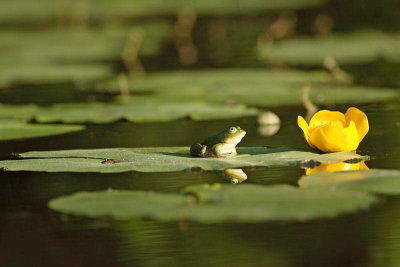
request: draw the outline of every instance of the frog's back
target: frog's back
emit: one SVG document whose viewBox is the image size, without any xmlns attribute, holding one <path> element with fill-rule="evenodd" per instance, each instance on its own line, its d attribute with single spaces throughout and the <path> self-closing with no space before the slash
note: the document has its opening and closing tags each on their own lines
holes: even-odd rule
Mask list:
<svg viewBox="0 0 400 267">
<path fill-rule="evenodd" d="M 225 131 L 213 136 L 207 137 L 201 144 L 206 146 L 211 147 L 219 143 L 223 142 L 223 140 L 225 136 Z"/>
</svg>

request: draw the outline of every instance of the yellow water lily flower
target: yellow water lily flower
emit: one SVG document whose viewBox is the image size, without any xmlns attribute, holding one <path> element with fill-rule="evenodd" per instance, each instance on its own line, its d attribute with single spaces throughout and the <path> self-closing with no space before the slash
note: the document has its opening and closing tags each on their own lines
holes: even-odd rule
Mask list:
<svg viewBox="0 0 400 267">
<path fill-rule="evenodd" d="M 322 110 L 317 112 L 311 119 L 309 125 L 302 116 L 298 116 L 297 120 L 298 126 L 302 129 L 305 138 L 309 145 L 324 152 L 354 151 L 358 148 L 359 144 L 368 132 L 369 128 L 368 119 L 364 112 L 354 107 L 352 107 L 347 110 L 345 114 L 335 111 Z"/>
<path fill-rule="evenodd" d="M 309 175 L 320 172 L 325 172 L 346 171 L 369 170 L 364 160 L 360 161 L 362 162 L 354 163 L 339 162 L 337 163 L 323 163 L 316 167 L 311 169 L 307 169 L 306 171 L 306 175 Z"/>
</svg>

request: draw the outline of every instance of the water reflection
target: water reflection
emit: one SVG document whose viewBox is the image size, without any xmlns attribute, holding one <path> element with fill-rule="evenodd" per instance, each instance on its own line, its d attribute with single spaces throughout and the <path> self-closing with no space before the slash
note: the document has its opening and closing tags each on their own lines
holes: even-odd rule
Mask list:
<svg viewBox="0 0 400 267">
<path fill-rule="evenodd" d="M 281 125 L 281 121 L 280 119 L 275 113 L 271 112 L 264 112 L 259 115 L 257 119 L 258 125 L 258 133 L 262 136 L 273 136 L 279 132 Z"/>
<path fill-rule="evenodd" d="M 225 179 L 229 180 L 232 184 L 236 184 L 241 183 L 246 180 L 247 180 L 247 174 L 241 169 L 226 169 L 223 171 L 223 175 Z"/>
<path fill-rule="evenodd" d="M 328 163 L 322 163 L 319 165 L 313 168 L 307 169 L 305 171 L 306 175 L 309 175 L 320 172 L 325 172 L 346 171 L 368 170 L 369 169 L 367 165 L 365 164 L 365 160 L 362 160 L 358 162 L 348 162 Z"/>
<path fill-rule="evenodd" d="M 278 132 L 280 129 L 280 124 L 275 124 L 271 125 L 260 125 L 258 128 L 258 133 L 262 136 L 273 136 L 278 133 Z"/>
</svg>

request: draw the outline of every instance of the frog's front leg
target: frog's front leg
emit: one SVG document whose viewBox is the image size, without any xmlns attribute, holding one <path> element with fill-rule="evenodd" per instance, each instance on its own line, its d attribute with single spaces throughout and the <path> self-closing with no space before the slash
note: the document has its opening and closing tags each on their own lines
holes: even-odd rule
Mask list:
<svg viewBox="0 0 400 267">
<path fill-rule="evenodd" d="M 193 144 L 190 148 L 190 152 L 191 156 L 198 157 L 207 157 L 207 146 L 205 145 L 199 144 L 201 143 L 195 143 L 197 144 Z"/>
<path fill-rule="evenodd" d="M 235 148 L 235 145 L 231 144 L 217 144 L 212 147 L 213 156 L 215 157 L 222 158 L 233 157 L 237 155 L 237 152 Z"/>
</svg>

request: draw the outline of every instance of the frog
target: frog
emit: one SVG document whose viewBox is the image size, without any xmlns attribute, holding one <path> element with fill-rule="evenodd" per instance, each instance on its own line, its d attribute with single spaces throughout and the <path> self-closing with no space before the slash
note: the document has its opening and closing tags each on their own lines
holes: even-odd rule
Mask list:
<svg viewBox="0 0 400 267">
<path fill-rule="evenodd" d="M 241 142 L 242 138 L 246 135 L 246 131 L 238 126 L 232 126 L 215 135 L 209 137 L 205 139 L 202 143 L 198 143 L 194 144 L 190 147 L 190 152 L 191 156 L 196 157 L 200 157 L 207 158 L 205 157 L 225 158 L 237 156 L 236 145 Z"/>
</svg>

